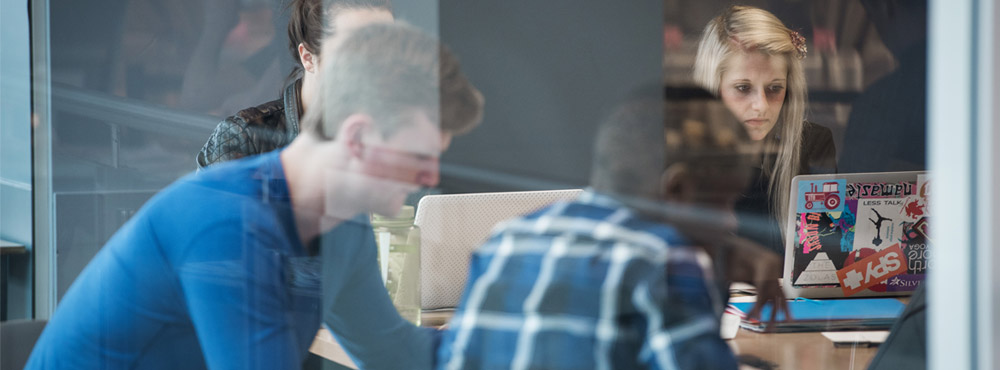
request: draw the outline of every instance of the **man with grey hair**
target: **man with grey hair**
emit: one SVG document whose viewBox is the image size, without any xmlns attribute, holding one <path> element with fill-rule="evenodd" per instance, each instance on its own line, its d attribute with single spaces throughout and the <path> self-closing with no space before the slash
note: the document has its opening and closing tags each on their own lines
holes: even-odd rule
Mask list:
<svg viewBox="0 0 1000 370">
<path fill-rule="evenodd" d="M 443 129 L 465 130 L 479 122 L 482 100 L 458 69 L 456 59 L 433 38 L 407 25 L 378 24 L 357 29 L 337 43 L 335 56 L 324 62 L 325 73 L 318 102 L 329 108 L 307 120 L 305 131 L 283 150 L 226 163 L 180 179 L 152 198 L 102 249 L 67 292 L 34 349 L 27 368 L 250 369 L 299 369 L 320 325 L 321 317 L 360 366 L 367 368 L 430 368 L 433 360 L 433 333 L 402 320 L 387 297 L 376 263 L 374 247 L 361 240 L 339 240 L 334 248 L 323 248 L 323 258 L 335 262 L 320 273 L 314 240 L 331 229 L 351 226 L 349 221 L 362 212 L 397 213 L 407 192 L 419 187 L 438 184 L 438 157 L 450 139 Z M 321 307 L 321 291 L 333 295 L 336 305 Z"/>
</svg>

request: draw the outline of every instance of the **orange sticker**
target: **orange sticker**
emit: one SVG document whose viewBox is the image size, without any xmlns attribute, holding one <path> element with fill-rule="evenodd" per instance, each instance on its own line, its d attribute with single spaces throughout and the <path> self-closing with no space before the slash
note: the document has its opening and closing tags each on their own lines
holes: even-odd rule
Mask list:
<svg viewBox="0 0 1000 370">
<path fill-rule="evenodd" d="M 906 261 L 903 252 L 898 243 L 856 262 L 837 271 L 837 276 L 845 296 L 849 296 L 886 281 L 891 277 L 907 272 Z"/>
</svg>

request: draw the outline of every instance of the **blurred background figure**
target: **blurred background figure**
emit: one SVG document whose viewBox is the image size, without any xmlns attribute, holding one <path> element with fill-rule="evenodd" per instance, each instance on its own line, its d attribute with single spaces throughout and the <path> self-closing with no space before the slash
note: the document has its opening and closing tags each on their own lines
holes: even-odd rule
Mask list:
<svg viewBox="0 0 1000 370">
<path fill-rule="evenodd" d="M 273 0 L 207 0 L 199 17 L 192 20 L 201 22 L 201 32 L 193 46 L 190 62 L 186 65 L 178 98 L 178 105 L 189 110 L 218 114 L 223 114 L 253 103 L 272 99 L 280 91 L 281 81 L 290 64 L 281 57 L 284 39 L 282 34 L 287 18 L 281 16 L 282 10 L 280 3 Z M 221 101 L 218 96 L 226 96 Z"/>
<path fill-rule="evenodd" d="M 281 94 L 279 99 L 242 110 L 220 122 L 196 157 L 198 166 L 202 168 L 214 163 L 267 152 L 285 146 L 297 136 L 300 130 L 299 117 L 306 112 L 315 96 L 319 83 L 319 67 L 322 43 L 326 39 L 360 26 L 374 22 L 389 22 L 393 20 L 389 0 L 294 0 L 289 4 L 290 16 L 288 27 L 288 48 L 296 63 Z M 185 77 L 185 86 L 191 81 L 202 83 L 210 80 L 197 75 L 205 71 L 199 64 L 212 61 L 199 53 L 214 55 L 219 52 L 216 48 L 205 49 L 202 45 L 213 40 L 211 34 L 205 34 Z M 260 78 L 258 84 L 272 83 L 270 79 Z"/>
<path fill-rule="evenodd" d="M 840 157 L 838 162 L 841 172 L 869 172 L 926 170 L 926 90 L 927 60 L 927 0 L 862 0 L 868 18 L 875 26 L 882 40 L 896 58 L 897 68 L 867 88 L 855 101 L 848 121 Z"/>
<path fill-rule="evenodd" d="M 807 49 L 804 37 L 786 27 L 772 14 L 762 9 L 742 6 L 733 6 L 726 9 L 706 26 L 700 42 L 694 68 L 694 78 L 697 83 L 719 97 L 742 124 L 764 155 L 749 188 L 736 204 L 740 215 L 739 234 L 762 244 L 780 254 L 784 251 L 779 220 L 783 219 L 788 206 L 789 188 L 793 177 L 800 174 L 826 173 L 835 171 L 835 147 L 830 129 L 804 120 L 807 90 L 801 60 L 806 57 Z"/>
</svg>

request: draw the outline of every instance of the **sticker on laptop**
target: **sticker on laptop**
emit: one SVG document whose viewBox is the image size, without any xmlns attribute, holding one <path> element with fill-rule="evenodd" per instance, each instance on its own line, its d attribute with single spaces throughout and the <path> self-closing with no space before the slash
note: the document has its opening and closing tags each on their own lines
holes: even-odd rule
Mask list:
<svg viewBox="0 0 1000 370">
<path fill-rule="evenodd" d="M 917 194 L 923 198 L 928 199 L 930 193 L 928 176 L 925 174 L 919 174 L 917 177 Z"/>
<path fill-rule="evenodd" d="M 900 198 L 914 194 L 914 184 L 910 181 L 904 181 L 896 183 L 877 182 L 861 183 L 851 183 L 846 185 L 846 197 L 850 199 L 877 198 Z"/>
<path fill-rule="evenodd" d="M 904 273 L 908 270 L 904 252 L 897 243 L 878 252 L 868 248 L 857 250 L 851 253 L 843 269 L 837 271 L 837 276 L 845 297 L 853 295 L 864 290 L 880 286 L 876 291 L 886 291 L 885 282 L 891 278 Z"/>
<path fill-rule="evenodd" d="M 843 211 L 846 198 L 846 180 L 842 179 L 836 180 L 802 181 L 798 184 L 798 200 L 797 213 L 820 212 L 839 212 Z"/>
<path fill-rule="evenodd" d="M 914 225 L 913 230 L 923 236 L 926 240 L 930 241 L 929 237 L 927 221 L 926 216 L 917 221 Z"/>
<path fill-rule="evenodd" d="M 795 225 L 796 229 L 792 271 L 792 280 L 794 285 L 817 287 L 821 286 L 834 287 L 839 286 L 835 271 L 843 267 L 845 259 L 853 247 L 853 215 L 847 207 L 843 212 L 820 212 L 798 213 Z"/>
<path fill-rule="evenodd" d="M 871 248 L 877 251 L 904 240 L 904 232 L 912 228 L 913 222 L 899 214 L 906 202 L 906 198 L 872 198 L 858 200 L 858 212 L 855 226 L 854 245 L 854 251 L 863 248 Z"/>
<path fill-rule="evenodd" d="M 802 271 L 797 272 L 793 278 L 794 285 L 799 286 L 836 286 L 839 282 L 837 275 L 837 270 L 834 262 L 826 252 L 818 252 L 808 263 Z"/>
<path fill-rule="evenodd" d="M 920 174 L 917 178 L 917 186 L 916 195 L 922 200 L 925 207 L 924 210 L 927 215 L 931 213 L 929 208 L 930 206 L 929 201 L 930 197 L 931 185 L 927 175 L 925 174 Z"/>
<path fill-rule="evenodd" d="M 891 292 L 904 292 L 916 290 L 924 279 L 926 278 L 926 274 L 900 274 L 889 279 L 886 283 L 887 287 L 886 291 Z"/>
</svg>

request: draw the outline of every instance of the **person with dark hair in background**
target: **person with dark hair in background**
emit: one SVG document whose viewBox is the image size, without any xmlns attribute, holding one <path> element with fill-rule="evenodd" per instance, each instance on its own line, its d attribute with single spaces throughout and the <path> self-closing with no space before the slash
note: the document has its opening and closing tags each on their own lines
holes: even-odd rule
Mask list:
<svg viewBox="0 0 1000 370">
<path fill-rule="evenodd" d="M 304 121 L 304 132 L 284 149 L 203 170 L 182 178 L 156 195 L 109 240 L 64 296 L 32 352 L 27 369 L 106 368 L 167 369 L 300 369 L 322 319 L 359 366 L 372 369 L 431 368 L 436 330 L 416 327 L 400 317 L 385 291 L 375 258 L 376 249 L 367 244 L 346 242 L 321 252 L 339 264 L 320 272 L 312 240 L 361 213 L 397 214 L 407 194 L 418 187 L 438 184 L 438 156 L 447 147 L 451 133 L 470 129 L 481 120 L 482 98 L 461 72 L 456 58 L 429 35 L 403 24 L 372 24 L 337 38 L 334 51 L 324 64 L 317 106 Z M 320 293 L 335 295 L 337 305 L 321 307 Z"/>
<path fill-rule="evenodd" d="M 590 188 L 574 201 L 560 202 L 530 214 L 499 224 L 486 243 L 473 253 L 466 290 L 438 349 L 440 369 L 542 368 L 547 369 L 736 369 L 737 361 L 719 334 L 719 320 L 723 307 L 713 276 L 712 257 L 732 252 L 717 248 L 722 243 L 738 249 L 727 236 L 735 226 L 732 204 L 750 180 L 749 163 L 755 155 L 746 131 L 733 120 L 711 122 L 680 116 L 671 106 L 665 116 L 662 96 L 626 102 L 601 126 L 596 140 Z M 758 257 L 778 259 L 762 247 L 754 247 Z"/>
<path fill-rule="evenodd" d="M 324 38 L 373 22 L 389 22 L 393 20 L 390 0 L 292 0 L 289 5 L 290 15 L 288 26 L 289 50 L 297 63 L 291 74 L 295 78 L 286 85 L 280 99 L 242 110 L 219 123 L 196 157 L 198 168 L 203 168 L 216 163 L 268 152 L 285 146 L 297 136 L 300 130 L 300 118 L 308 109 L 319 83 L 319 59 Z"/>
</svg>

